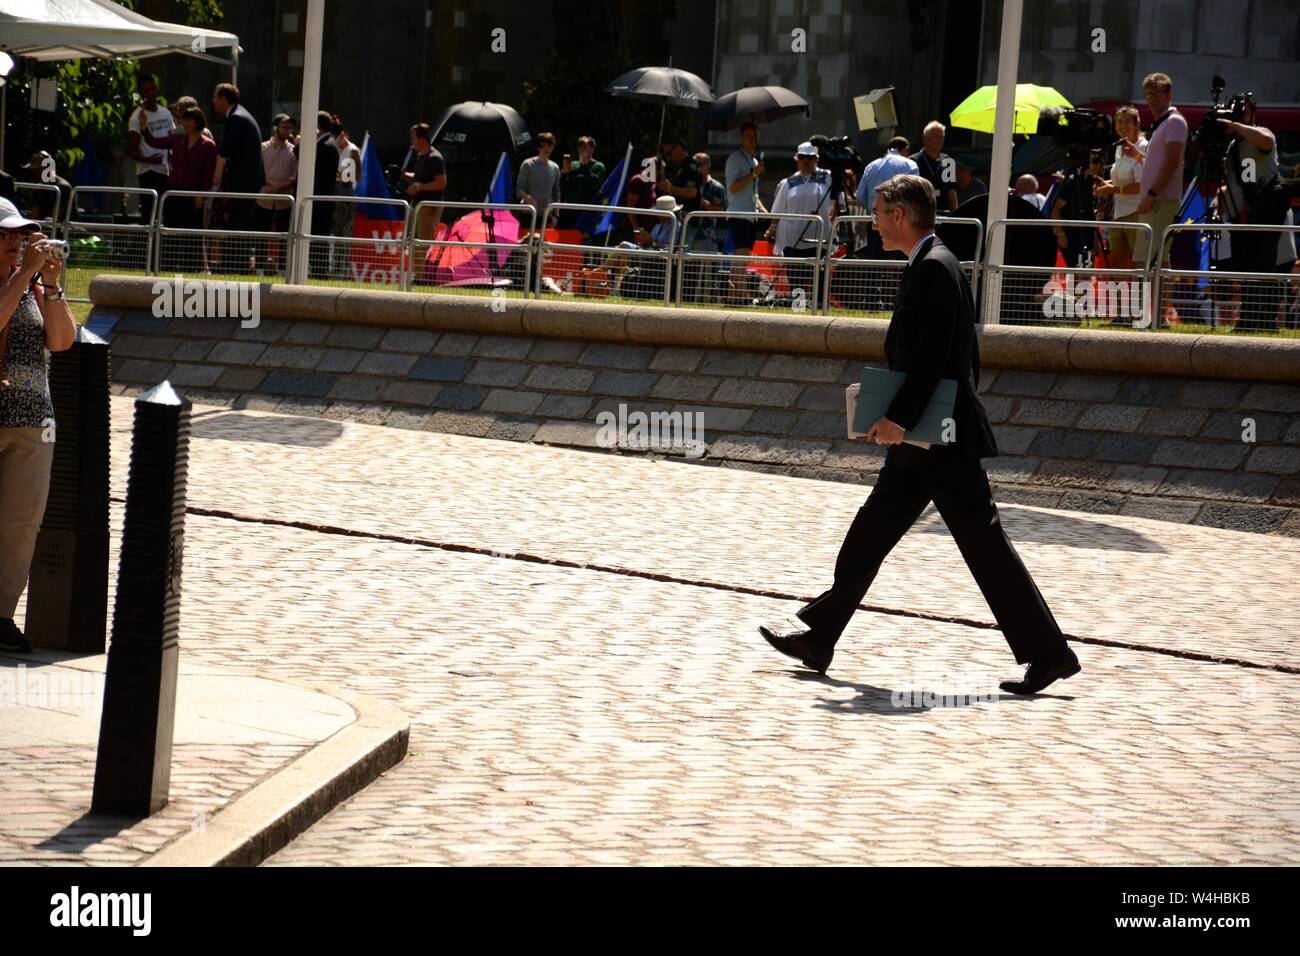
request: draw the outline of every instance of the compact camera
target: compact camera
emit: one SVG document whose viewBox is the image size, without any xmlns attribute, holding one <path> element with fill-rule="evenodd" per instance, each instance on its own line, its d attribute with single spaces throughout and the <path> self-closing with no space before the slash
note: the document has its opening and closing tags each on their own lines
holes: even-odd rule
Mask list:
<svg viewBox="0 0 1300 956">
<path fill-rule="evenodd" d="M 61 262 L 66 259 L 69 247 L 67 242 L 63 240 L 49 239 L 45 239 L 37 244 L 37 249 L 51 256 Z"/>
</svg>

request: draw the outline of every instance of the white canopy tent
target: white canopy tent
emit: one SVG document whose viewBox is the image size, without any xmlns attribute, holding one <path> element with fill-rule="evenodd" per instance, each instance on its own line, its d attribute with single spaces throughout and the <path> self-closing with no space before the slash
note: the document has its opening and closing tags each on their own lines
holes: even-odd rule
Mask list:
<svg viewBox="0 0 1300 956">
<path fill-rule="evenodd" d="M 236 82 L 240 46 L 237 35 L 209 29 L 155 21 L 108 0 L 0 0 L 0 50 L 15 58 L 22 57 L 43 61 L 86 58 L 145 58 L 172 52 L 231 66 L 231 82 Z M 0 166 L 4 153 L 7 93 L 7 82 L 0 92 Z"/>
<path fill-rule="evenodd" d="M 237 35 L 209 29 L 155 21 L 108 0 L 0 0 L 0 49 L 14 56 L 43 60 L 61 60 L 88 57 L 121 57 L 144 58 L 170 53 L 179 53 L 231 66 L 233 82 L 238 63 L 239 43 Z"/>
</svg>

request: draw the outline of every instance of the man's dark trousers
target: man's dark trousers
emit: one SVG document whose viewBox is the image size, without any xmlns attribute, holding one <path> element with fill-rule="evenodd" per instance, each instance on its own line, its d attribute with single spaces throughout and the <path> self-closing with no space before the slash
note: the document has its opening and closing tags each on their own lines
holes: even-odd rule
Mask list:
<svg viewBox="0 0 1300 956">
<path fill-rule="evenodd" d="M 1042 596 L 1004 532 L 980 458 L 998 455 L 995 437 L 977 393 L 980 368 L 973 295 L 957 259 L 937 237 L 920 241 L 913 260 L 903 270 L 884 347 L 889 367 L 906 375 L 884 416 L 905 431 L 917 426 L 942 377 L 957 382 L 951 426 L 954 441 L 926 448 L 903 444 L 891 448 L 873 491 L 851 525 L 838 556 L 832 588 L 796 613 L 809 627 L 811 640 L 834 646 L 875 577 L 883 561 L 932 500 L 945 521 L 1019 663 L 1038 661 L 1067 649 L 1064 638 Z"/>
<path fill-rule="evenodd" d="M 1053 615 L 1005 533 L 983 468 L 977 462 L 964 460 L 941 449 L 902 445 L 892 448 L 872 492 L 853 520 L 837 558 L 833 587 L 796 613 L 810 628 L 814 639 L 834 647 L 877 574 L 883 561 L 932 500 L 944 520 L 1019 663 L 1028 663 L 1061 651 L 1067 646 Z"/>
</svg>

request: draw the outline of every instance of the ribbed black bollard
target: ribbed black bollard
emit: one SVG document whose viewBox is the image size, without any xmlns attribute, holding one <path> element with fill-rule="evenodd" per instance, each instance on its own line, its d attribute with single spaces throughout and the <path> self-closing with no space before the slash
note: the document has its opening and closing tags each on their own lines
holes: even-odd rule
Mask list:
<svg viewBox="0 0 1300 956">
<path fill-rule="evenodd" d="M 166 381 L 136 400 L 125 516 L 91 811 L 143 817 L 156 812 L 168 803 L 178 657 L 178 635 L 191 404 Z"/>
<path fill-rule="evenodd" d="M 50 382 L 55 414 L 55 447 L 48 502 L 34 552 L 28 591 L 25 632 L 35 647 L 99 654 L 104 653 L 106 634 L 109 539 L 110 348 L 107 342 L 81 327 L 71 348 L 51 354 Z"/>
</svg>

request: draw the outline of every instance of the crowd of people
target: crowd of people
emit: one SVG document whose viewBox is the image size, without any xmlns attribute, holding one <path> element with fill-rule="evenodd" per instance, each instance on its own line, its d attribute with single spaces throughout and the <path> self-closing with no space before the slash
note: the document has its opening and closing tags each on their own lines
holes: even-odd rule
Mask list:
<svg viewBox="0 0 1300 956">
<path fill-rule="evenodd" d="M 860 223 L 837 233 L 835 220 L 844 213 L 869 214 L 876 188 L 900 173 L 920 175 L 934 186 L 940 214 L 952 215 L 990 191 L 971 157 L 945 153 L 946 127 L 936 119 L 923 125 L 918 151 L 906 136 L 894 136 L 881 156 L 861 168 L 823 167 L 818 145 L 804 141 L 793 153 L 794 172 L 776 182 L 768 204 L 759 192 L 768 168 L 759 146 L 760 128 L 752 121 L 739 128 L 737 146 L 716 169 L 708 151 L 693 151 L 680 136 L 665 137 L 656 154 L 629 168 L 617 195 L 611 195 L 595 137 L 583 134 L 557 162 L 558 140 L 548 131 L 535 136 L 536 152 L 513 169 L 514 200 L 535 208 L 534 232 L 549 228 L 577 232 L 583 243 L 627 249 L 666 249 L 670 243 L 693 251 L 750 254 L 756 249 L 788 259 L 811 258 L 834 236 L 857 258 L 889 259 L 875 231 Z M 156 78 L 144 73 L 138 80 L 139 106 L 130 112 L 125 139 L 137 184 L 163 197 L 160 220 L 171 228 L 220 231 L 220 236 L 165 244 L 163 268 L 197 273 L 274 274 L 284 272 L 283 243 L 263 236 L 240 240 L 238 232 L 286 232 L 292 204 L 281 196 L 296 194 L 301 136 L 295 118 L 282 113 L 271 118 L 268 138 L 232 83 L 215 86 L 210 109 L 225 119 L 219 143 L 208 127 L 208 114 L 191 95 L 162 106 Z M 1073 163 L 1047 175 L 1023 173 L 1007 186 L 1012 194 L 1051 220 L 1098 221 L 1100 228 L 1060 225 L 1051 230 L 1068 267 L 1147 268 L 1158 252 L 1147 247 L 1147 232 L 1125 226 L 1144 222 L 1156 237 L 1177 218 L 1188 174 L 1189 125 L 1172 103 L 1173 83 L 1167 75 L 1153 72 L 1143 83 L 1154 126 L 1144 136 L 1137 107 L 1123 104 L 1113 116 L 1118 142 L 1111 157 L 1095 151 L 1087 164 Z M 1235 149 L 1220 192 L 1208 198 L 1211 210 L 1222 222 L 1287 222 L 1288 204 L 1270 184 L 1281 180 L 1275 135 L 1257 121 L 1254 99 L 1248 96 L 1241 119 L 1228 125 Z M 388 169 L 391 193 L 421 205 L 411 231 L 421 241 L 437 237 L 448 192 L 449 163 L 433 144 L 430 124 L 418 121 L 409 127 L 410 150 L 403 165 Z M 316 117 L 315 197 L 354 197 L 361 174 L 361 152 L 336 114 L 321 110 Z M 1236 233 L 1214 243 L 1217 264 L 1239 272 L 1289 271 L 1297 256 L 1291 232 Z M 303 227 L 312 236 L 350 237 L 355 205 L 316 200 Z M 347 278 L 348 247 L 336 242 L 312 242 L 309 276 Z M 1246 295 L 1236 329 L 1272 329 L 1275 300 Z M 40 151 L 18 172 L 23 178 L 57 184 L 66 211 L 72 188 Z M 615 217 L 609 230 L 596 230 L 599 218 L 567 208 L 552 216 L 556 203 L 589 205 L 603 202 L 647 212 Z M 42 192 L 29 207 L 37 219 L 52 215 L 51 196 Z M 1246 162 L 1258 173 L 1254 183 L 1231 174 L 1233 165 Z M 230 193 L 228 198 L 166 196 L 180 190 Z M 1204 300 L 1196 307 L 1213 325 L 1220 310 Z M 777 218 L 783 214 L 816 215 L 822 224 Z M 139 214 L 147 221 L 153 214 L 151 197 L 143 195 Z M 726 216 L 686 218 L 697 211 Z M 790 262 L 786 273 L 805 268 Z"/>
</svg>

